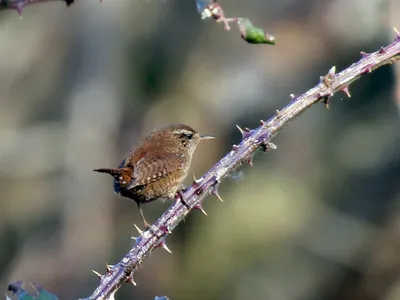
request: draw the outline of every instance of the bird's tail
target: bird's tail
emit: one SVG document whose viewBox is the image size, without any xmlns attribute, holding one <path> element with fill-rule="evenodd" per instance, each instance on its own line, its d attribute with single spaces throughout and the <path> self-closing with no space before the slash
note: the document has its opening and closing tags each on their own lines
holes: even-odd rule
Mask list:
<svg viewBox="0 0 400 300">
<path fill-rule="evenodd" d="M 118 182 L 121 187 L 125 187 L 132 182 L 132 169 L 128 167 L 124 168 L 110 169 L 106 168 L 94 169 L 93 171 L 101 173 L 105 173 L 110 175 L 114 177 L 114 179 Z"/>
</svg>

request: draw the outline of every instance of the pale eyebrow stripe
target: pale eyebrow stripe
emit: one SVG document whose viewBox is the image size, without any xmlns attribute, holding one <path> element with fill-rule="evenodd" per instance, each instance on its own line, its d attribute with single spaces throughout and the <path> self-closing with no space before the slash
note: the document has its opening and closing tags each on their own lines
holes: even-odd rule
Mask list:
<svg viewBox="0 0 400 300">
<path fill-rule="evenodd" d="M 180 130 L 173 131 L 173 134 L 179 134 L 183 133 L 189 135 L 189 134 L 193 134 L 193 132 L 188 130 L 182 129 L 178 129 Z"/>
</svg>

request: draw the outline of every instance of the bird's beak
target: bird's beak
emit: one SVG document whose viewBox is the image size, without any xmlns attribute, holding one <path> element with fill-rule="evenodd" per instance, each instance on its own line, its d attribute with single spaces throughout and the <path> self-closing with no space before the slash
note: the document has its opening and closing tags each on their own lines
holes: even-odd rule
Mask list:
<svg viewBox="0 0 400 300">
<path fill-rule="evenodd" d="M 208 139 L 215 139 L 215 137 L 214 136 L 206 135 L 200 135 L 200 138 L 198 138 L 202 140 L 205 139 L 203 140 Z"/>
</svg>

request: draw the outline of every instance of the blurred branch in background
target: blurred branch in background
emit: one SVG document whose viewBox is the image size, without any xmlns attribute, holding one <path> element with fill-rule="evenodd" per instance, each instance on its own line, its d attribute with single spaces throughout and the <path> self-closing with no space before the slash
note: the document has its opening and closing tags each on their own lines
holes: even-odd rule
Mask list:
<svg viewBox="0 0 400 300">
<path fill-rule="evenodd" d="M 32 4 L 37 4 L 47 2 L 51 2 L 55 1 L 59 2 L 60 1 L 65 2 L 68 6 L 74 2 L 74 0 L 0 0 L 0 10 L 7 9 L 13 9 L 17 11 L 20 16 L 22 15 L 22 11 L 25 6 Z"/>
<path fill-rule="evenodd" d="M 246 18 L 240 18 L 236 17 L 232 18 L 227 18 L 223 9 L 221 5 L 215 0 L 196 0 L 197 9 L 200 14 L 202 19 L 210 18 L 214 18 L 217 23 L 223 23 L 225 30 L 230 30 L 230 26 L 229 23 L 236 23 L 241 33 L 241 37 L 247 42 L 253 44 L 268 44 L 275 45 L 275 37 L 267 33 L 265 33 L 263 29 L 254 26 L 250 20 Z"/>
</svg>

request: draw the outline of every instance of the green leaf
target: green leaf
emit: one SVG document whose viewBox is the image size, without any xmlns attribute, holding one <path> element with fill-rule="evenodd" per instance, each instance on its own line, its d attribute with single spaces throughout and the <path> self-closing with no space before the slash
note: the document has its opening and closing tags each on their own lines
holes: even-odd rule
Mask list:
<svg viewBox="0 0 400 300">
<path fill-rule="evenodd" d="M 266 33 L 263 29 L 254 26 L 250 20 L 246 18 L 239 18 L 237 23 L 241 32 L 241 35 L 244 40 L 249 43 L 254 44 L 266 44 L 275 45 L 275 37 L 271 35 Z"/>
</svg>

